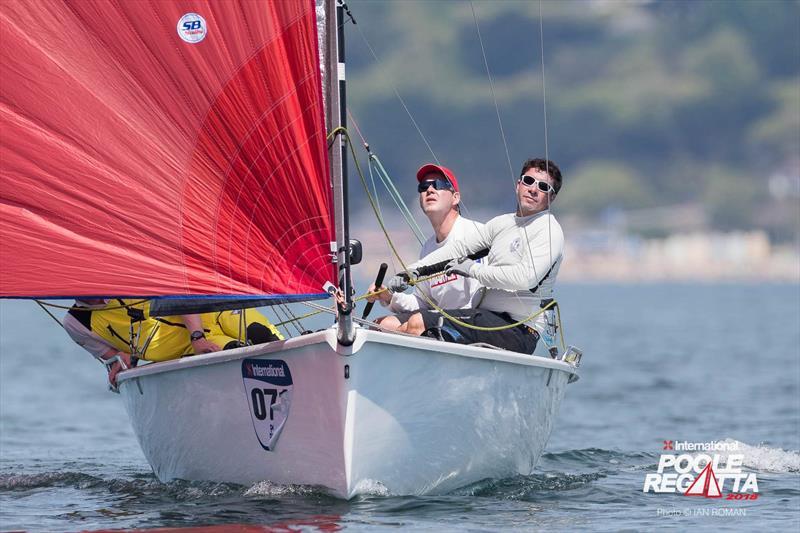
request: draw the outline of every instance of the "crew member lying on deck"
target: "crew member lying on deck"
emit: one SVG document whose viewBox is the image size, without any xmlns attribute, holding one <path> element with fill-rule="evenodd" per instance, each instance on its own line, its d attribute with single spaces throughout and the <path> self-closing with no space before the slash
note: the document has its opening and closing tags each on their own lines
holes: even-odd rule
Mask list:
<svg viewBox="0 0 800 533">
<path fill-rule="evenodd" d="M 73 340 L 106 365 L 109 372 L 109 382 L 115 387 L 117 373 L 130 367 L 132 352 L 138 358 L 154 362 L 174 359 L 184 356 L 236 348 L 249 344 L 257 344 L 284 339 L 277 329 L 260 313 L 254 309 L 243 311 L 238 310 L 156 318 L 149 316 L 149 303 L 135 300 L 114 299 L 110 300 L 78 300 L 68 312 L 62 325 Z"/>
</svg>

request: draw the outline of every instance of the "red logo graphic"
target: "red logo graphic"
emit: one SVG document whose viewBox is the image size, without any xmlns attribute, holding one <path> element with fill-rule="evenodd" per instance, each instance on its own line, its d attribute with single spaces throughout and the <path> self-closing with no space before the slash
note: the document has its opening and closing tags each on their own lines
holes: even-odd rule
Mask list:
<svg viewBox="0 0 800 533">
<path fill-rule="evenodd" d="M 663 440 L 663 449 L 666 450 L 674 450 L 673 441 L 671 440 Z"/>
<path fill-rule="evenodd" d="M 683 494 L 687 496 L 703 496 L 707 498 L 721 498 L 722 496 L 720 488 L 716 477 L 713 471 L 711 463 L 708 463 L 704 469 L 691 485 Z"/>
</svg>

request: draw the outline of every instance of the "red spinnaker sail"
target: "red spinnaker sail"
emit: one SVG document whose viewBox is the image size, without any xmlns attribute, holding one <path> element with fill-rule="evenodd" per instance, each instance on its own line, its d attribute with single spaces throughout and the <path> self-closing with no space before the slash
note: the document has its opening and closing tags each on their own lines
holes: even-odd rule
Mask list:
<svg viewBox="0 0 800 533">
<path fill-rule="evenodd" d="M 0 297 L 220 295 L 320 295 L 324 282 L 335 280 L 329 254 L 333 231 L 314 0 L 202 1 L 3 1 L 0 5 L 0 178 Z"/>
</svg>

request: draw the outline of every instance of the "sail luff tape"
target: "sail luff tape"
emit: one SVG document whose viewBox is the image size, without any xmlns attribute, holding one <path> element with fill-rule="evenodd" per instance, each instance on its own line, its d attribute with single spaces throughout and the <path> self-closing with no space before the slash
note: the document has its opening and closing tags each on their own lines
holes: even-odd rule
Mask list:
<svg viewBox="0 0 800 533">
<path fill-rule="evenodd" d="M 339 62 L 337 72 L 338 70 L 338 79 L 339 81 L 343 81 L 346 79 L 345 74 L 345 63 L 343 62 Z"/>
</svg>

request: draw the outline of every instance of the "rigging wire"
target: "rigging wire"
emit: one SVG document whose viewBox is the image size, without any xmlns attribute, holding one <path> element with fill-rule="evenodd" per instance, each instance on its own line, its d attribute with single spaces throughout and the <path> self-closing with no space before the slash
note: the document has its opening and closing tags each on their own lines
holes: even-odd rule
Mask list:
<svg viewBox="0 0 800 533">
<path fill-rule="evenodd" d="M 482 38 L 478 21 L 472 0 L 470 5 L 477 32 L 478 37 L 485 67 L 490 86 L 491 93 L 496 113 L 500 133 L 505 151 L 506 158 L 512 180 L 512 184 L 516 182 L 515 175 L 502 122 L 498 103 L 495 92 L 494 84 L 489 67 L 484 45 Z"/>
<path fill-rule="evenodd" d="M 52 313 L 50 311 L 43 303 L 43 302 L 39 300 L 35 300 L 36 303 L 63 329 L 65 329 L 63 323 Z"/>
<path fill-rule="evenodd" d="M 90 310 L 114 310 L 125 309 L 143 304 L 149 302 L 152 298 L 146 298 L 138 300 L 129 303 L 112 306 L 108 306 L 107 304 L 97 305 L 86 305 L 80 307 Z M 45 306 L 57 309 L 70 310 L 74 304 L 68 306 L 47 302 L 42 300 L 34 299 L 43 309 Z"/>
<path fill-rule="evenodd" d="M 410 210 L 405 203 L 399 191 L 380 160 L 376 154 L 372 153 L 369 160 L 370 173 L 374 167 L 376 173 L 383 183 L 389 194 L 414 235 L 419 244 L 422 245 L 425 240 L 424 234 Z"/>
<path fill-rule="evenodd" d="M 545 71 L 544 37 L 543 32 L 542 0 L 539 0 L 538 10 L 539 16 L 539 25 L 541 60 L 542 83 L 543 99 L 543 120 L 544 134 L 546 173 L 550 176 L 549 165 L 549 152 L 548 135 L 547 112 L 546 84 Z M 552 251 L 552 235 L 550 211 L 551 194 L 547 192 L 548 231 L 549 251 L 550 252 L 549 263 L 553 266 Z"/>
<path fill-rule="evenodd" d="M 482 54 L 487 77 L 489 82 L 491 95 L 494 105 L 499 129 L 505 152 L 514 191 L 517 208 L 517 212 L 521 215 L 521 207 L 516 192 L 518 186 L 517 179 L 514 172 L 511 160 L 495 90 L 494 83 L 481 33 L 478 19 L 475 11 L 473 2 L 470 0 L 470 5 Z M 521 228 L 525 241 L 531 266 L 537 279 L 539 278 L 532 252 L 526 224 Z M 521 302 L 520 295 L 515 293 L 514 296 L 519 304 Z M 547 196 L 547 210 L 549 214 L 550 195 Z M 550 263 L 552 266 L 552 244 L 550 244 Z M 541 0 L 539 1 L 540 14 L 540 27 L 541 25 Z M 553 242 L 548 232 L 548 243 Z M 548 216 L 548 229 L 549 231 L 550 220 Z M 547 160 L 547 154 L 544 158 Z"/>
<path fill-rule="evenodd" d="M 419 125 L 394 84 L 393 85 L 390 80 L 390 84 L 394 93 L 420 137 L 428 149 L 437 165 L 441 165 L 441 162 L 434 152 L 430 143 L 422 131 Z M 359 34 L 374 60 L 382 68 L 383 64 L 361 28 L 357 26 Z M 380 168 L 379 176 L 384 180 L 384 184 L 389 188 L 392 181 L 376 156 L 374 159 Z M 469 214 L 469 210 L 466 202 L 462 199 L 460 205 L 465 214 Z M 420 229 L 417 233 L 420 244 L 424 241 L 423 233 Z M 408 214 L 409 220 L 415 220 L 406 206 L 405 210 Z M 399 193 L 396 193 L 399 203 L 405 206 L 400 197 Z M 403 214 L 403 208 L 398 207 Z M 397 198 L 394 203 L 398 203 Z"/>
<path fill-rule="evenodd" d="M 431 145 L 419 126 L 399 92 L 394 84 L 392 84 L 392 89 L 402 106 L 430 153 L 437 165 L 441 164 Z M 381 67 L 383 67 L 383 65 L 360 26 L 356 25 L 358 32 L 376 63 Z"/>
<path fill-rule="evenodd" d="M 283 327 L 284 330 L 287 336 L 287 338 L 291 338 L 292 336 L 286 321 L 284 321 L 284 315 L 277 309 L 273 309 L 274 313 L 277 320 L 274 325 L 277 327 Z"/>
<path fill-rule="evenodd" d="M 377 174 L 398 209 L 417 240 L 421 245 L 425 239 L 423 233 L 393 182 L 391 178 L 386 171 L 377 155 L 371 149 L 369 144 L 362 133 L 352 113 L 348 110 L 348 116 L 355 127 L 358 135 L 361 139 L 363 147 L 367 153 L 368 159 L 368 168 L 378 210 L 380 216 L 384 217 L 380 204 L 377 186 L 375 181 L 374 174 Z"/>
<path fill-rule="evenodd" d="M 285 324 L 291 323 L 294 328 L 296 329 L 298 334 L 302 334 L 303 330 L 302 327 L 302 323 L 300 323 L 300 319 L 295 316 L 287 304 L 280 304 L 276 307 L 284 314 L 280 319 L 285 321 L 280 323 L 280 325 L 284 325 L 284 327 L 289 337 L 293 336 L 289 333 L 288 328 Z M 277 316 L 277 310 L 276 313 Z"/>
</svg>

